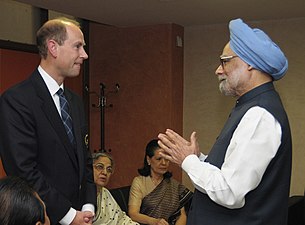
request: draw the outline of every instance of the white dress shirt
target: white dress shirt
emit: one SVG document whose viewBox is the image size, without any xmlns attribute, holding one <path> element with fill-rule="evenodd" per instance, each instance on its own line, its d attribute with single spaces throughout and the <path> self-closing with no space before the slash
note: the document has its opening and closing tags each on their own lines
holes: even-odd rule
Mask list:
<svg viewBox="0 0 305 225">
<path fill-rule="evenodd" d="M 61 87 L 64 91 L 64 86 L 63 84 L 59 85 L 58 84 L 52 77 L 45 72 L 41 66 L 40 67 L 39 65 L 38 70 L 42 77 L 52 97 L 58 111 L 61 116 L 60 104 L 59 95 L 58 97 L 57 92 Z"/>
<path fill-rule="evenodd" d="M 231 209 L 244 207 L 246 194 L 258 186 L 267 167 L 276 154 L 281 142 L 282 133 L 280 124 L 268 111 L 260 107 L 256 106 L 249 109 L 245 114 L 234 132 L 226 152 L 224 162 L 221 169 L 204 161 L 207 156 L 201 153 L 199 157 L 195 155 L 190 155 L 186 157 L 182 164 L 183 170 L 188 174 L 196 189 L 208 195 L 210 199 L 218 204 Z"/>
</svg>

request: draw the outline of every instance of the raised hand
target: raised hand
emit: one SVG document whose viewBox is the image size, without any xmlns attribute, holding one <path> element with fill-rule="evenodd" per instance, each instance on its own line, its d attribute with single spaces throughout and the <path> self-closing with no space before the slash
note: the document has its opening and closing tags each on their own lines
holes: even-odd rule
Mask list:
<svg viewBox="0 0 305 225">
<path fill-rule="evenodd" d="M 198 156 L 199 156 L 200 153 L 199 146 L 196 135 L 196 132 L 193 132 L 190 137 L 190 141 L 185 140 L 185 139 L 171 129 L 167 129 L 165 133 L 160 133 L 158 136 L 159 140 L 158 145 L 163 149 L 164 153 L 162 153 L 162 156 L 167 159 L 174 163 L 178 164 L 180 166 L 185 158 L 189 155 L 194 154 Z"/>
</svg>

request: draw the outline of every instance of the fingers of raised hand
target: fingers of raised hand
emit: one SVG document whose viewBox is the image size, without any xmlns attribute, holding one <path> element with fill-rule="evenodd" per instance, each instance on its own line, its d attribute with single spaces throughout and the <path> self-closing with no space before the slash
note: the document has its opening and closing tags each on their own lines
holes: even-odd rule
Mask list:
<svg viewBox="0 0 305 225">
<path fill-rule="evenodd" d="M 190 146 L 191 144 L 192 143 L 188 141 L 181 136 L 175 132 L 169 129 L 166 130 L 166 135 L 168 135 L 168 136 L 171 141 L 171 142 L 175 144 L 176 148 L 182 148 L 186 146 Z"/>
<path fill-rule="evenodd" d="M 174 144 L 169 136 L 165 134 L 159 134 L 158 137 L 160 141 L 158 142 L 159 146 L 165 150 L 166 152 L 169 149 L 173 148 Z"/>
</svg>

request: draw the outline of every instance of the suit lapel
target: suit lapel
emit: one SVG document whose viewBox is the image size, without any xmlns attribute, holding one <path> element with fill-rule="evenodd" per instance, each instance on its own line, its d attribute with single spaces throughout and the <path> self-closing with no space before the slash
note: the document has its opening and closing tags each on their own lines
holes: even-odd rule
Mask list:
<svg viewBox="0 0 305 225">
<path fill-rule="evenodd" d="M 49 92 L 47 87 L 37 69 L 32 75 L 30 78 L 32 81 L 35 89 L 42 102 L 41 107 L 42 105 L 42 110 L 45 114 L 49 121 L 52 127 L 53 127 L 59 138 L 62 142 L 71 160 L 76 168 L 78 168 L 78 165 L 75 153 L 73 147 L 70 142 L 59 114 L 55 105 L 52 97 Z"/>
</svg>

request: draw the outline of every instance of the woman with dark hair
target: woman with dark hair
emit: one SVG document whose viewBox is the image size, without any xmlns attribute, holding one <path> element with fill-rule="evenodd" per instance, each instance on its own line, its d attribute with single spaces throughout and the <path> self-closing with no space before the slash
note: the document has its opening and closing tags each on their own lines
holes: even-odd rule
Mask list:
<svg viewBox="0 0 305 225">
<path fill-rule="evenodd" d="M 158 140 L 154 139 L 149 142 L 146 147 L 146 151 L 144 159 L 144 166 L 140 169 L 138 169 L 140 176 L 135 177 L 132 183 L 130 192 L 129 203 L 129 214 L 132 219 L 142 224 L 157 225 L 186 225 L 186 214 L 184 206 L 190 202 L 192 196 L 192 192 L 172 178 L 172 173 L 168 171 L 169 165 L 169 161 L 160 156 L 161 149 L 158 144 Z"/>
<path fill-rule="evenodd" d="M 44 204 L 38 195 L 27 183 L 27 182 L 17 177 L 6 177 L 1 179 L 0 180 L 0 224 L 3 225 L 50 225 L 50 221 L 46 213 L 46 209 Z"/>
</svg>

